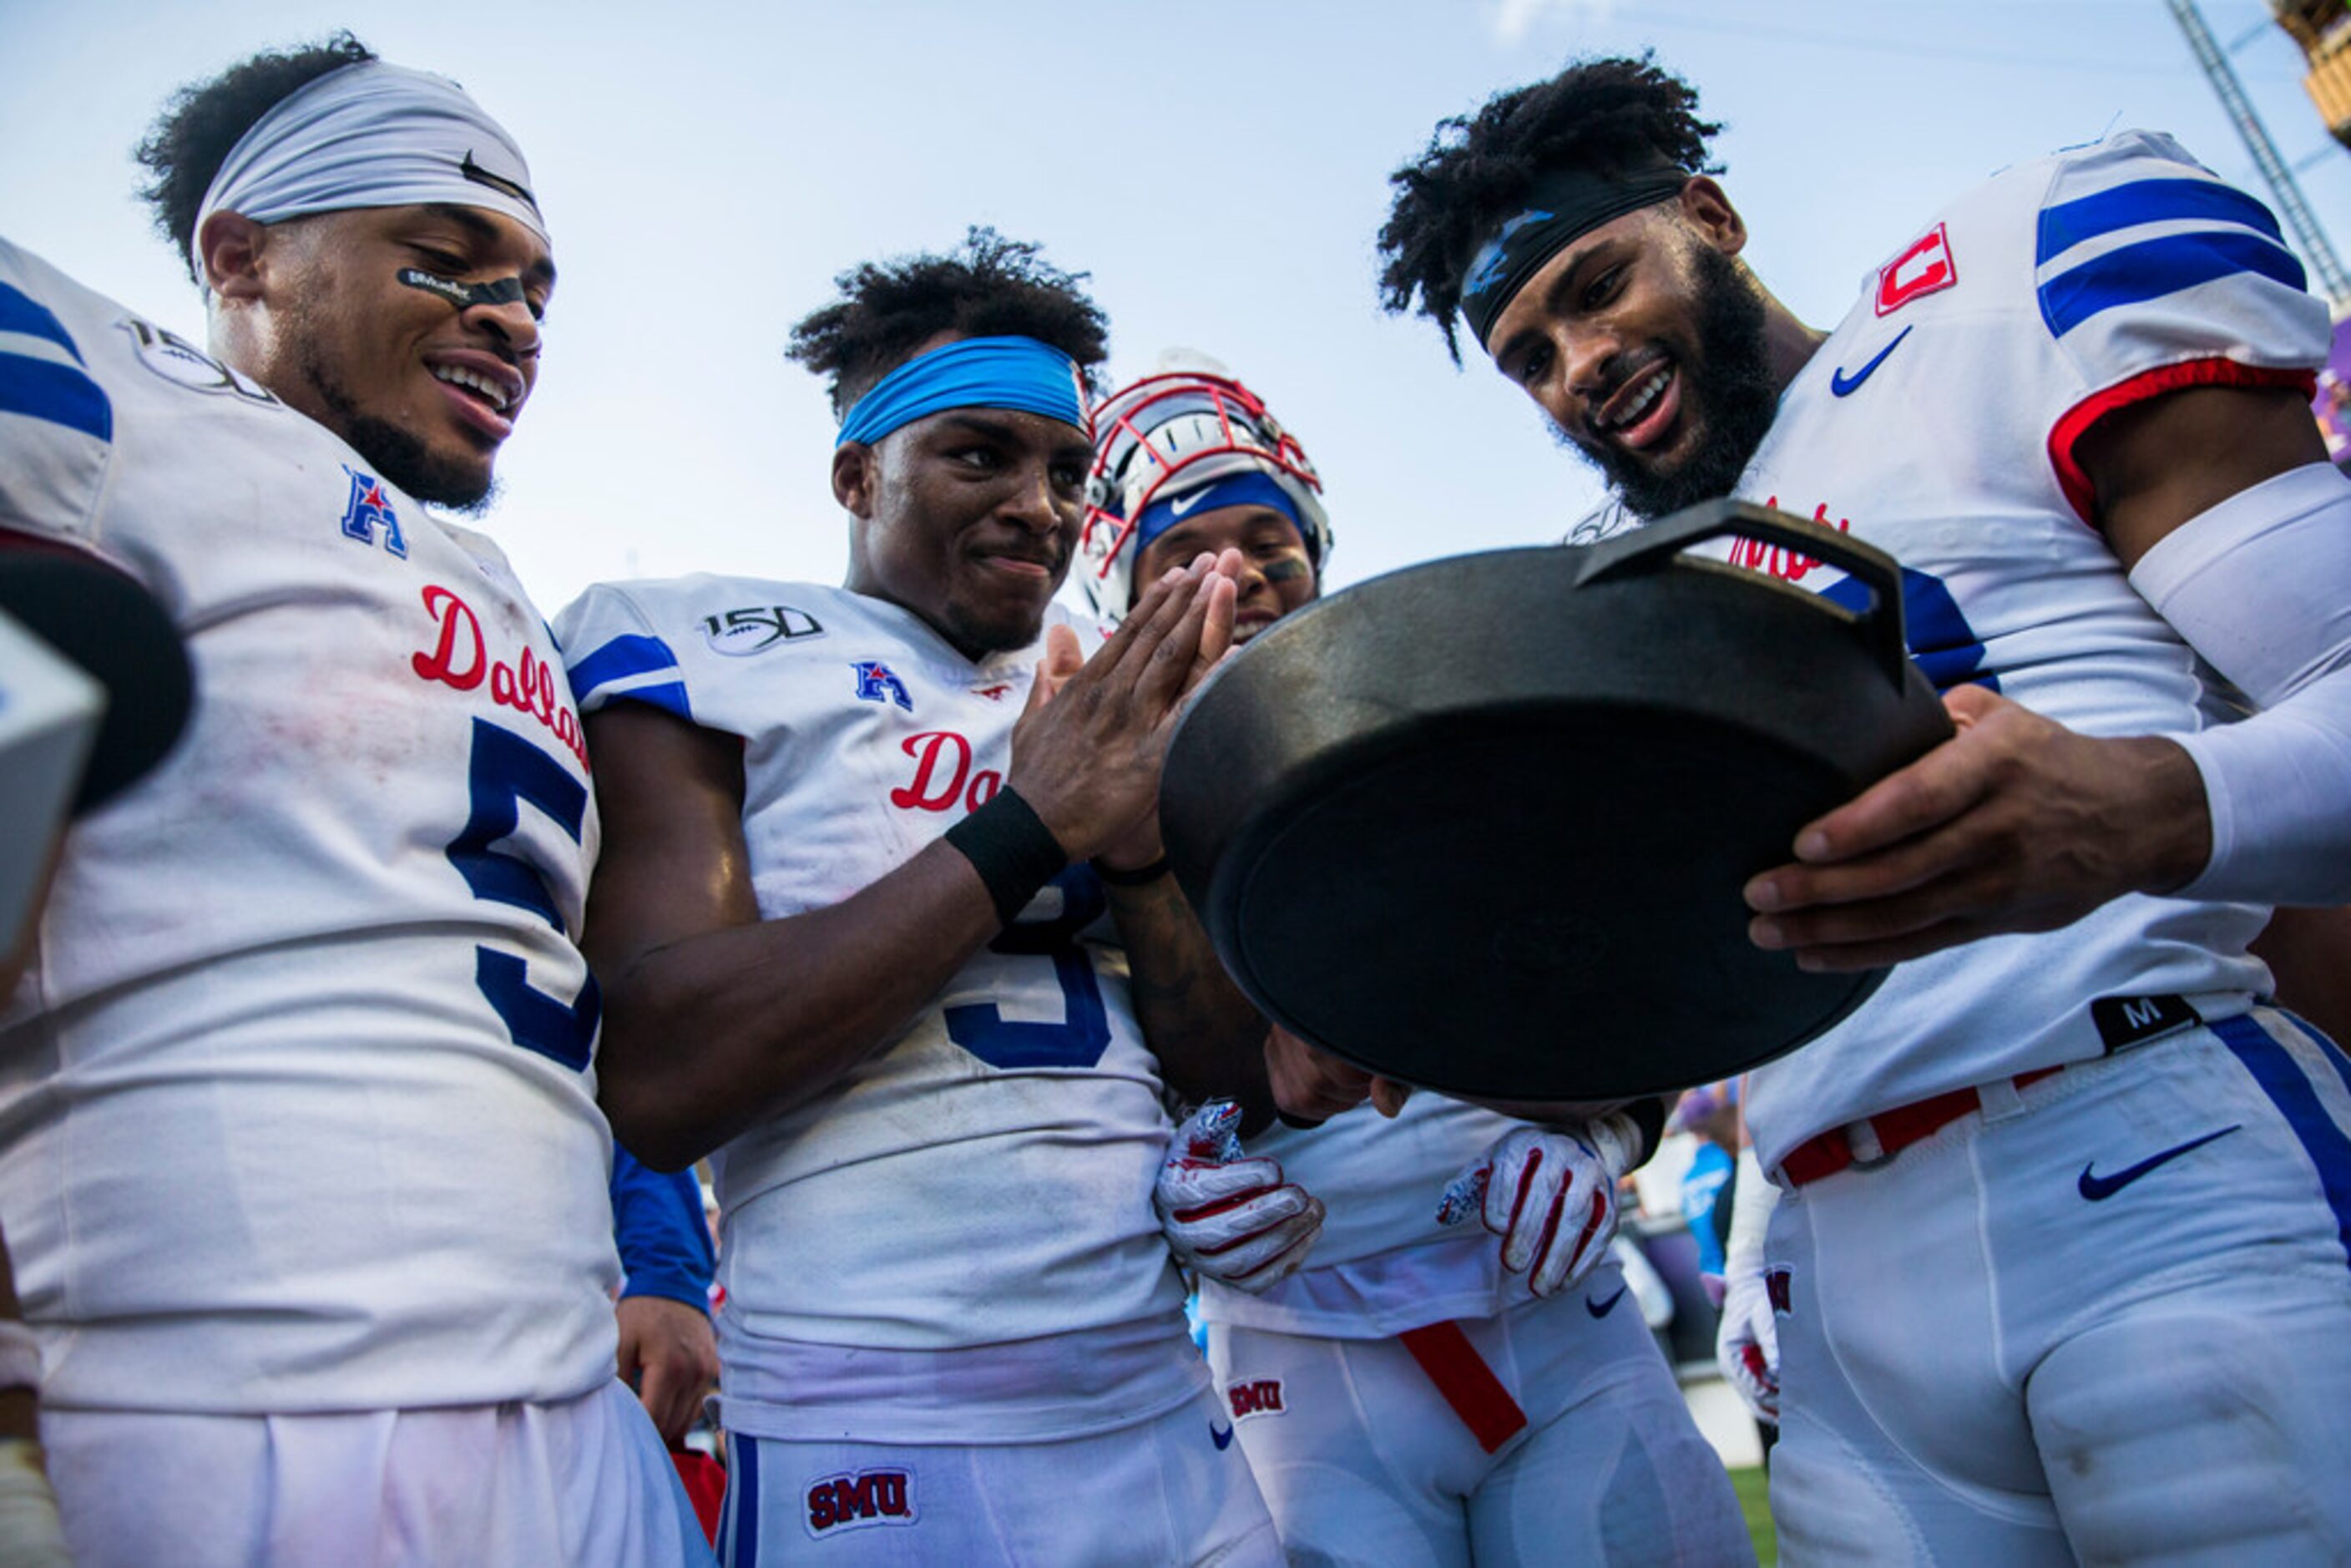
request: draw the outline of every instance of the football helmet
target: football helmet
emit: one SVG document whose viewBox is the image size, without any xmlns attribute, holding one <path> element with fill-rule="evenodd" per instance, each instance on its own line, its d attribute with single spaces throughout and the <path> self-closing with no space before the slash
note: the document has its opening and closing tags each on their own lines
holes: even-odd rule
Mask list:
<svg viewBox="0 0 2351 1568">
<path fill-rule="evenodd" d="M 1320 497 L 1321 481 L 1301 446 L 1269 413 L 1262 400 L 1211 359 L 1171 350 L 1155 372 L 1109 395 L 1093 412 L 1095 449 L 1079 549 L 1079 579 L 1097 615 L 1114 622 L 1124 614 L 1132 601 L 1135 526 L 1149 505 L 1250 471 L 1266 474 L 1287 494 L 1296 508 L 1310 559 L 1320 574 L 1331 554 L 1332 536 Z"/>
</svg>

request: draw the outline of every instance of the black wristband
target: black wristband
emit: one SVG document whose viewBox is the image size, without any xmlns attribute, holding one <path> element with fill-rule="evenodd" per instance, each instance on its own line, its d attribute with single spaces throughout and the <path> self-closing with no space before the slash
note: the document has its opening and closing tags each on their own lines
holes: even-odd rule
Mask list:
<svg viewBox="0 0 2351 1568">
<path fill-rule="evenodd" d="M 1168 857 L 1164 853 L 1142 867 L 1122 870 L 1104 865 L 1098 858 L 1091 863 L 1097 878 L 1106 885 L 1126 887 L 1143 886 L 1157 881 L 1171 870 Z"/>
<path fill-rule="evenodd" d="M 1036 894 L 1069 864 L 1068 854 L 1027 801 L 1007 784 L 987 802 L 947 830 L 944 839 L 970 862 L 987 888 L 1001 922 L 1010 925 Z"/>
</svg>

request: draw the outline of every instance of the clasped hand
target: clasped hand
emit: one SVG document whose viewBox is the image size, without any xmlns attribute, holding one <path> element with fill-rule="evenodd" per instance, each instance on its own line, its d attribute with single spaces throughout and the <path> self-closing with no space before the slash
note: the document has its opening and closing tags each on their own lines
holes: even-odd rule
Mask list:
<svg viewBox="0 0 2351 1568">
<path fill-rule="evenodd" d="M 1025 799 L 1073 861 L 1086 859 L 1151 832 L 1166 743 L 1187 699 L 1230 647 L 1239 552 L 1219 556 L 1204 555 L 1151 584 L 1113 635 L 1088 659 L 1070 627 L 1053 626 L 1026 709 L 1014 728 L 1009 784 Z"/>
</svg>

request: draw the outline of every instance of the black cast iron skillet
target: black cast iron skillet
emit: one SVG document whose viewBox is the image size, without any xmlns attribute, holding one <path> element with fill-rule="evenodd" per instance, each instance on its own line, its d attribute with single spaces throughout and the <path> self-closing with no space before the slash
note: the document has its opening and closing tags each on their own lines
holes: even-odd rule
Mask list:
<svg viewBox="0 0 2351 1568">
<path fill-rule="evenodd" d="M 1598 545 L 1507 550 L 1448 559 L 1368 581 L 1284 618 L 1215 674 L 1172 739 L 1160 800 L 1163 831 L 1177 877 L 1234 977 L 1267 1016 L 1314 1044 L 1409 1083 L 1483 1098 L 1595 1100 L 1658 1092 L 1724 1077 L 1795 1048 L 1853 1012 L 1885 973 L 1813 975 L 1749 942 L 1742 883 L 1790 857 L 1796 830 L 1951 734 L 1940 700 L 1905 652 L 1900 571 L 1890 557 L 1834 530 L 1749 504 L 1717 501 Z M 1873 592 L 1861 613 L 1751 570 L 1682 552 L 1730 534 L 1776 544 L 1840 568 Z"/>
</svg>

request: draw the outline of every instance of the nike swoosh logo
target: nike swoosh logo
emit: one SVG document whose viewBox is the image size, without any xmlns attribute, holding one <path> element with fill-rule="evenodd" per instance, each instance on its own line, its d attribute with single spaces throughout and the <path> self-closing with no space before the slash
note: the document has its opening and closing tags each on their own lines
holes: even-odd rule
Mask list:
<svg viewBox="0 0 2351 1568">
<path fill-rule="evenodd" d="M 2110 1176 L 2101 1176 L 2094 1175 L 2091 1166 L 2085 1165 L 2077 1185 L 2081 1197 L 2089 1201 L 2103 1201 L 2158 1167 L 2198 1148 L 2241 1129 L 2241 1124 L 2232 1124 L 2159 1153 Z"/>
<path fill-rule="evenodd" d="M 1603 1302 L 1593 1302 L 1587 1298 L 1585 1304 L 1588 1312 L 1594 1320 L 1605 1318 L 1623 1298 L 1627 1287 L 1620 1286 L 1618 1290 Z"/>
<path fill-rule="evenodd" d="M 516 181 L 492 172 L 476 162 L 469 149 L 461 161 L 460 174 L 465 179 L 499 192 L 522 202 L 535 212 L 538 211 L 533 193 Z"/>
<path fill-rule="evenodd" d="M 1211 1422 L 1211 1437 L 1216 1448 L 1219 1450 L 1227 1449 L 1234 1439 L 1234 1429 L 1230 1425 L 1220 1427 L 1215 1423 Z"/>
<path fill-rule="evenodd" d="M 1860 387 L 1909 334 L 1913 328 L 1906 327 L 1894 340 L 1849 377 L 1841 369 L 1833 372 L 1831 385 L 1832 395 L 1842 398 L 1849 395 Z"/>
<path fill-rule="evenodd" d="M 1182 497 L 1171 501 L 1168 507 L 1173 517 L 1180 517 L 1206 498 L 1209 491 L 1203 489 L 1187 497 Z"/>
</svg>

